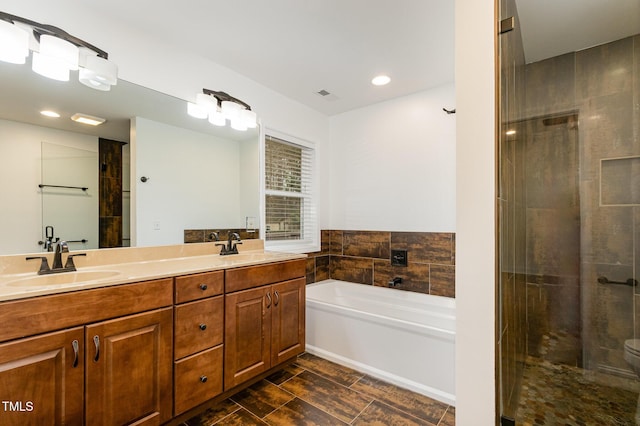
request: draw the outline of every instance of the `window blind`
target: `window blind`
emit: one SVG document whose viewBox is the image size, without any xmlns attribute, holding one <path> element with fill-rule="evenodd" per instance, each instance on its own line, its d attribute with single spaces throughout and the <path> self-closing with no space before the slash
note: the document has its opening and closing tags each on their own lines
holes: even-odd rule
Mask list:
<svg viewBox="0 0 640 426">
<path fill-rule="evenodd" d="M 265 237 L 267 241 L 302 241 L 313 242 L 317 233 L 317 221 L 314 203 L 313 184 L 314 150 L 309 148 L 267 135 L 265 142 Z"/>
</svg>

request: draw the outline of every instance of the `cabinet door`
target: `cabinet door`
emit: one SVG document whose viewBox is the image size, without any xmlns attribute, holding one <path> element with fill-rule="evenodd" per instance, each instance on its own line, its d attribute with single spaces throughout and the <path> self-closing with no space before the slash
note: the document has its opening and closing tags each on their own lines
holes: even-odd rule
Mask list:
<svg viewBox="0 0 640 426">
<path fill-rule="evenodd" d="M 72 329 L 20 340 L 0 345 L 0 425 L 57 425 L 61 424 L 74 425 L 81 425 L 83 421 L 84 362 L 83 357 L 84 335 L 82 326 Z"/>
<path fill-rule="evenodd" d="M 272 309 L 271 365 L 274 366 L 303 352 L 305 347 L 305 289 L 306 279 L 302 278 L 272 285 L 273 304 Z"/>
<path fill-rule="evenodd" d="M 224 388 L 227 390 L 265 371 L 270 368 L 270 344 L 269 340 L 271 324 L 271 318 L 270 313 L 273 302 L 269 287 L 259 287 L 259 288 L 235 292 L 225 296 L 225 345 Z"/>
<path fill-rule="evenodd" d="M 172 418 L 172 308 L 168 308 L 120 318 L 91 325 L 86 327 L 86 424 L 108 426 L 134 423 L 138 425 L 149 424 L 161 424 Z"/>
</svg>

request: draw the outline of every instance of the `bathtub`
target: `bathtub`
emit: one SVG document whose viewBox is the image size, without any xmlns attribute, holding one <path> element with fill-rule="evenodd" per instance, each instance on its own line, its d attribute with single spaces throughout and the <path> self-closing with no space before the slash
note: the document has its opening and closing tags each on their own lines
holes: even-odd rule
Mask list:
<svg viewBox="0 0 640 426">
<path fill-rule="evenodd" d="M 368 285 L 356 284 L 331 279 L 308 285 L 306 289 L 306 351 L 313 354 L 451 405 L 455 405 L 455 299 Z"/>
</svg>

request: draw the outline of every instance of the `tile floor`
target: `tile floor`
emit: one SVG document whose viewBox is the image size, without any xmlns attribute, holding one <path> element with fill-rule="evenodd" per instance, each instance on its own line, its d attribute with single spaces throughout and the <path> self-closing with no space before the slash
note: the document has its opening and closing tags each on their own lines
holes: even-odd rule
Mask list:
<svg viewBox="0 0 640 426">
<path fill-rule="evenodd" d="M 516 425 L 521 426 L 555 425 L 578 426 L 630 426 L 638 424 L 636 414 L 638 399 L 638 392 L 630 389 L 625 389 L 615 383 L 602 383 L 602 376 L 579 368 L 554 363 L 529 356 L 526 362 L 523 374 L 522 385 L 518 408 L 516 414 Z"/>
<path fill-rule="evenodd" d="M 185 422 L 184 426 L 236 425 L 376 425 L 384 426 L 403 425 L 453 426 L 455 422 L 455 408 L 422 395 L 411 392 L 310 354 L 303 354 L 289 367 L 259 382 L 203 413 Z"/>
</svg>

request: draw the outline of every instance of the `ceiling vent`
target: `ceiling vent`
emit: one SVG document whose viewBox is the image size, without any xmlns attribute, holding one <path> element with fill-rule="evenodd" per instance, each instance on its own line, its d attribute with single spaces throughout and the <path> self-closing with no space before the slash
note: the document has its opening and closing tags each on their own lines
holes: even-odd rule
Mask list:
<svg viewBox="0 0 640 426">
<path fill-rule="evenodd" d="M 322 89 L 314 93 L 325 99 L 329 101 L 334 101 L 339 99 L 337 96 L 324 89 Z"/>
</svg>

